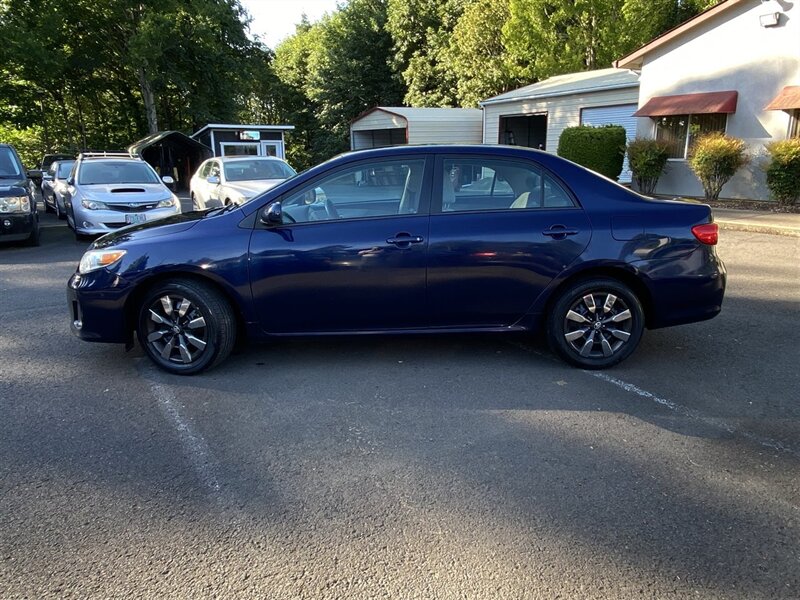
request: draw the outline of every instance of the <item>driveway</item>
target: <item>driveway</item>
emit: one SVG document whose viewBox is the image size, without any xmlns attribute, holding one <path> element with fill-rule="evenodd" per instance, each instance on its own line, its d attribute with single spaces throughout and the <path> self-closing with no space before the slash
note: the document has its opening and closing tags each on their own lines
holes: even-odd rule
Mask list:
<svg viewBox="0 0 800 600">
<path fill-rule="evenodd" d="M 411 598 L 796 598 L 800 596 L 800 349 L 800 239 L 731 231 L 722 233 L 719 251 L 729 268 L 729 289 L 722 315 L 710 322 L 647 333 L 638 351 L 625 364 L 606 372 L 582 372 L 558 362 L 540 341 L 522 337 L 467 336 L 294 340 L 246 349 L 209 374 L 184 379 L 157 372 L 138 350 L 83 343 L 69 335 L 64 285 L 84 249 L 61 225 L 45 229 L 41 248 L 0 247 L 0 295 L 3 299 L 0 366 L 0 598 L 96 597 Z"/>
</svg>

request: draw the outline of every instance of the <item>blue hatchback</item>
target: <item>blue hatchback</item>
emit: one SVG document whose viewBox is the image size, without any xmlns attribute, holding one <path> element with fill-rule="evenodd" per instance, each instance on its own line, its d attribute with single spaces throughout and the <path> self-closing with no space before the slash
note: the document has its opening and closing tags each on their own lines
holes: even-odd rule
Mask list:
<svg viewBox="0 0 800 600">
<path fill-rule="evenodd" d="M 645 330 L 709 319 L 720 313 L 727 273 L 716 253 L 717 228 L 706 205 L 645 198 L 571 162 L 540 151 L 500 146 L 408 146 L 348 153 L 301 173 L 245 204 L 177 215 L 155 223 L 129 227 L 95 240 L 67 285 L 73 331 L 84 340 L 132 344 L 134 331 L 149 357 L 161 368 L 180 375 L 200 372 L 226 359 L 239 336 L 258 339 L 282 336 L 381 333 L 544 331 L 554 351 L 571 364 L 584 368 L 605 368 L 620 362 L 633 352 Z"/>
</svg>

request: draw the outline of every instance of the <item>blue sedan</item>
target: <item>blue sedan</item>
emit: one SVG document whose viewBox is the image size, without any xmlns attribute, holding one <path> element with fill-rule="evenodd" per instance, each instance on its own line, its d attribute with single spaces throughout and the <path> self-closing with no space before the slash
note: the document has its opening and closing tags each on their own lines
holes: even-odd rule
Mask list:
<svg viewBox="0 0 800 600">
<path fill-rule="evenodd" d="M 245 204 L 180 215 L 119 230 L 95 241 L 68 282 L 68 300 L 73 332 L 86 341 L 132 344 L 134 335 L 155 364 L 171 373 L 196 374 L 225 360 L 239 336 L 257 339 L 304 335 L 447 332 L 544 332 L 555 352 L 572 365 L 593 369 L 613 366 L 632 354 L 645 330 L 710 319 L 720 312 L 727 272 L 715 251 L 718 231 L 707 205 L 649 199 L 557 156 L 534 150 L 499 146 L 408 146 L 347 153 L 292 178 Z"/>
</svg>

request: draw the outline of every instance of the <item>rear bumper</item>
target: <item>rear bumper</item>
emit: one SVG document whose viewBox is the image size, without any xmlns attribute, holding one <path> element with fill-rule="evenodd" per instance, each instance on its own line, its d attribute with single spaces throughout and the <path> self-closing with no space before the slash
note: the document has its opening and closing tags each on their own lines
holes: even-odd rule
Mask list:
<svg viewBox="0 0 800 600">
<path fill-rule="evenodd" d="M 727 273 L 724 265 L 712 247 L 703 246 L 678 260 L 656 261 L 636 265 L 647 278 L 651 294 L 652 303 L 648 327 L 653 329 L 707 320 L 717 316 L 721 310 L 726 286 Z"/>
<path fill-rule="evenodd" d="M 31 213 L 20 214 L 6 213 L 0 213 L 0 241 L 19 241 L 27 239 L 31 234 L 36 226 L 36 217 Z"/>
<path fill-rule="evenodd" d="M 127 343 L 132 335 L 126 319 L 125 304 L 132 286 L 122 278 L 112 272 L 102 269 L 85 275 L 75 273 L 70 277 L 67 287 L 67 299 L 71 331 L 78 337 L 87 341 L 114 343 Z"/>
</svg>

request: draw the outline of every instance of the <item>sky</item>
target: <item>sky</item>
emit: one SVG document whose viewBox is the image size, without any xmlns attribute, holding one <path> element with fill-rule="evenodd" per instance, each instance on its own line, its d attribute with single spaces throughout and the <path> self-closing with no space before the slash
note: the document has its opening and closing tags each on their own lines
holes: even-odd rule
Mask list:
<svg viewBox="0 0 800 600">
<path fill-rule="evenodd" d="M 269 47 L 274 48 L 281 40 L 295 32 L 295 24 L 301 20 L 302 15 L 306 14 L 310 21 L 315 21 L 327 12 L 331 12 L 336 9 L 337 0 L 241 0 L 241 3 L 253 18 L 250 29 L 252 35 L 258 35 Z"/>
</svg>

